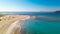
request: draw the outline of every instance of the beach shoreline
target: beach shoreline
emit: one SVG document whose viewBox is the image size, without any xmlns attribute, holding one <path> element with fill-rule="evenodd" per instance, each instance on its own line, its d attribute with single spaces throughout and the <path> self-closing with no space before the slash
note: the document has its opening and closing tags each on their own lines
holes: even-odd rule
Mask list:
<svg viewBox="0 0 60 34">
<path fill-rule="evenodd" d="M 16 25 L 15 26 L 13 25 L 11 26 L 11 24 L 15 23 L 16 24 L 15 21 L 20 21 L 19 23 L 20 23 L 20 27 L 23 24 L 24 21 L 30 18 L 30 16 L 27 15 L 5 15 L 5 16 L 0 17 L 0 34 L 10 34 L 12 30 L 13 29 L 15 28 Z M 12 26 L 14 26 L 13 28 Z M 12 28 L 12 29 L 9 29 Z M 11 30 L 9 31 L 9 30 Z M 18 23 L 18 22 L 17 23 Z M 9 32 L 9 33 L 8 33 Z"/>
</svg>

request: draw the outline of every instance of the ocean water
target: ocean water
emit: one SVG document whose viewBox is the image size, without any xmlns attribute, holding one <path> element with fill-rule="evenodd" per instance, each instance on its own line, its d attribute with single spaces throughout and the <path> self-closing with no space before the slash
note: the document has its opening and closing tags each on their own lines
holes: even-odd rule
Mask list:
<svg viewBox="0 0 60 34">
<path fill-rule="evenodd" d="M 25 21 L 22 27 L 22 30 L 24 31 L 21 31 L 25 33 L 23 34 L 60 34 L 60 13 L 48 13 L 44 14 L 41 14 L 37 16 L 46 16 L 42 18 L 41 17 L 39 18 L 40 17 L 35 18 L 31 18 Z M 52 20 L 51 21 L 49 17 L 53 17 L 55 19 Z M 37 14 L 35 15 L 36 17 L 37 15 Z M 46 17 L 46 18 L 45 19 L 45 17 Z"/>
</svg>

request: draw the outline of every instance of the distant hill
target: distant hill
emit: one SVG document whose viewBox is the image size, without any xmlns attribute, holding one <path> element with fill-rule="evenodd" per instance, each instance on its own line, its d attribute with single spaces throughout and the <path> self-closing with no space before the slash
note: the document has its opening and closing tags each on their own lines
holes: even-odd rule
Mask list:
<svg viewBox="0 0 60 34">
<path fill-rule="evenodd" d="M 56 13 L 60 13 L 60 9 L 59 11 L 54 12 Z"/>
</svg>

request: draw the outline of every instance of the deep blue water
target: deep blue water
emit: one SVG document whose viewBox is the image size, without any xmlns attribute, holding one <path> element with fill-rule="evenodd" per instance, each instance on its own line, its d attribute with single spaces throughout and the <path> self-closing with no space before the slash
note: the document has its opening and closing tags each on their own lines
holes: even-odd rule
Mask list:
<svg viewBox="0 0 60 34">
<path fill-rule="evenodd" d="M 36 15 L 48 16 L 60 17 L 60 13 L 50 12 L 0 12 L 0 14 L 18 14 L 29 15 L 33 15 L 38 16 Z"/>
</svg>

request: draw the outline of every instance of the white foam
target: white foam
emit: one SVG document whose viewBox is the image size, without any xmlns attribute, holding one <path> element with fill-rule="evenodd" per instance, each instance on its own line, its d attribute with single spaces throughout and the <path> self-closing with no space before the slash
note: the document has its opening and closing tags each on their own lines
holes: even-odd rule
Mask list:
<svg viewBox="0 0 60 34">
<path fill-rule="evenodd" d="M 15 29 L 19 28 L 19 31 L 21 29 L 19 21 L 15 21 L 17 22 L 12 23 L 7 30 L 6 34 L 12 34 L 12 31 L 13 33 Z"/>
</svg>

